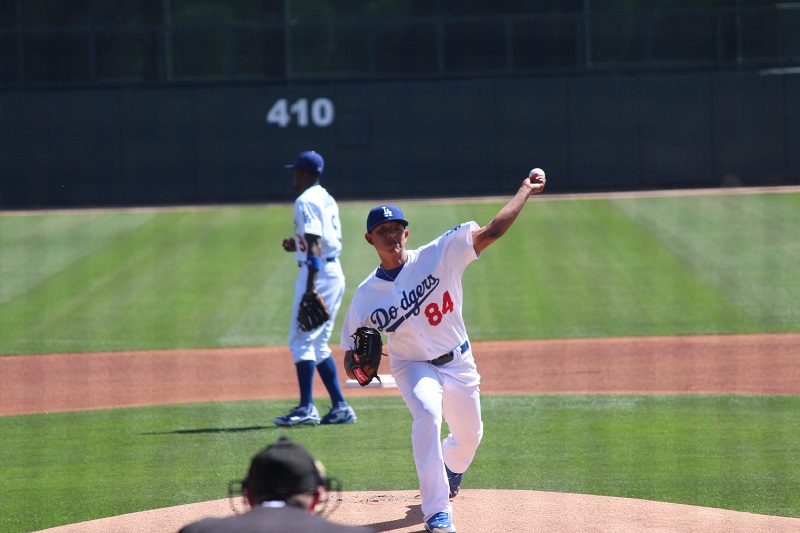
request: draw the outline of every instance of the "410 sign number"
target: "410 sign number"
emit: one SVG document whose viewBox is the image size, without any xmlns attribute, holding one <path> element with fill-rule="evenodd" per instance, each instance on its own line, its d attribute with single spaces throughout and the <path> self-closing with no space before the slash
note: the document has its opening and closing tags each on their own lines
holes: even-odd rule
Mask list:
<svg viewBox="0 0 800 533">
<path fill-rule="evenodd" d="M 332 101 L 326 98 L 319 98 L 314 100 L 309 104 L 308 99 L 302 98 L 290 104 L 286 99 L 280 99 L 275 102 L 267 113 L 266 118 L 267 124 L 276 124 L 282 128 L 289 126 L 294 119 L 298 127 L 307 127 L 311 125 L 318 127 L 328 127 L 334 122 L 335 110 Z"/>
</svg>

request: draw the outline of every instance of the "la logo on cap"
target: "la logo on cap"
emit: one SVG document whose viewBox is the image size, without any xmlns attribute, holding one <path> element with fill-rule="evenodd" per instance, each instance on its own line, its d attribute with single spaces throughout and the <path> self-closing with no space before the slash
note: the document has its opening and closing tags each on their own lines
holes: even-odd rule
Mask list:
<svg viewBox="0 0 800 533">
<path fill-rule="evenodd" d="M 398 221 L 407 227 L 408 223 L 404 218 L 402 210 L 397 205 L 385 204 L 371 209 L 367 218 L 367 225 L 366 223 L 367 232 L 371 232 L 374 227 L 385 222 L 392 221 Z"/>
</svg>

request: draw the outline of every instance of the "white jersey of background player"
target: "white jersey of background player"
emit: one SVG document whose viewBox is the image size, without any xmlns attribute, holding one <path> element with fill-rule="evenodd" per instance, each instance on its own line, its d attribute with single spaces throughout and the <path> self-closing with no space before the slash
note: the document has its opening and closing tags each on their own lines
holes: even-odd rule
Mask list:
<svg viewBox="0 0 800 533">
<path fill-rule="evenodd" d="M 289 346 L 296 369 L 301 401 L 289 414 L 274 419 L 275 425 L 282 426 L 352 423 L 356 421 L 355 413 L 345 400 L 339 384 L 336 365 L 331 356 L 329 342 L 335 320 L 345 289 L 345 279 L 339 259 L 342 248 L 342 233 L 337 202 L 318 182 L 325 166 L 323 159 L 317 152 L 302 152 L 291 165 L 293 186 L 299 195 L 294 204 L 294 236 L 283 240 L 283 249 L 293 253 L 299 267 L 296 280 L 289 339 Z M 298 322 L 298 310 L 303 294 L 317 291 L 326 303 L 331 315 L 327 322 L 312 331 L 301 331 Z M 321 420 L 313 399 L 313 381 L 316 370 L 330 395 L 332 408 Z"/>
<path fill-rule="evenodd" d="M 412 448 L 420 484 L 421 506 L 427 530 L 437 533 L 454 532 L 450 499 L 458 493 L 463 475 L 472 462 L 483 433 L 480 404 L 479 377 L 462 315 L 462 277 L 465 267 L 479 256 L 484 249 L 503 235 L 516 218 L 530 196 L 543 190 L 546 178 L 540 169 L 534 169 L 515 195 L 486 226 L 480 227 L 473 220 L 455 227 L 430 243 L 415 250 L 406 250 L 408 222 L 398 206 L 386 204 L 372 209 L 367 218 L 366 241 L 375 247 L 382 263 L 357 288 L 343 324 L 340 346 L 346 351 L 345 360 L 352 360 L 352 336 L 359 326 L 374 327 L 386 335 L 390 369 L 398 388 L 412 415 Z M 440 442 L 442 418 L 447 422 L 449 435 Z M 355 377 L 344 363 L 350 379 Z"/>
</svg>

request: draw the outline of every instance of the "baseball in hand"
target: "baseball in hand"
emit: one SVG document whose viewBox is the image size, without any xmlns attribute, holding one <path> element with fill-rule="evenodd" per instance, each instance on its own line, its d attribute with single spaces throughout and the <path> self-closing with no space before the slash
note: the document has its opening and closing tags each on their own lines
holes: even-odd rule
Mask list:
<svg viewBox="0 0 800 533">
<path fill-rule="evenodd" d="M 529 174 L 529 178 L 533 179 L 538 178 L 544 177 L 545 175 L 544 171 L 540 168 L 536 168 L 532 169 Z"/>
</svg>

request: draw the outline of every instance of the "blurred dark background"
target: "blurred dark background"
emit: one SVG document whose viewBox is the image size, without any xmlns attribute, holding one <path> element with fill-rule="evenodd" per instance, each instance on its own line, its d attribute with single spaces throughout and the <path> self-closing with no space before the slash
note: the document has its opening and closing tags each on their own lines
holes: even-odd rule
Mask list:
<svg viewBox="0 0 800 533">
<path fill-rule="evenodd" d="M 574 192 L 800 184 L 800 2 L 719 0 L 135 0 L 0 0 L 0 209 L 283 201 L 295 197 L 284 166 L 301 150 L 316 149 L 327 159 L 323 184 L 340 199 L 508 194 L 534 165 L 547 169 L 552 192 Z"/>
</svg>

